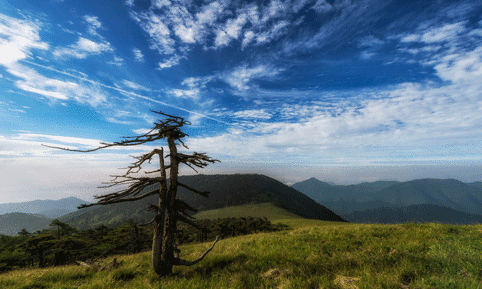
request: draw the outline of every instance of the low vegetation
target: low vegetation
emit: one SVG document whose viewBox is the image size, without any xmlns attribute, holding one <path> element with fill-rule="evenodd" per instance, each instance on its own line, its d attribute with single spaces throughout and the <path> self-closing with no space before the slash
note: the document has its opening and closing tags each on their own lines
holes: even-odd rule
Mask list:
<svg viewBox="0 0 482 289">
<path fill-rule="evenodd" d="M 95 229 L 79 230 L 55 219 L 50 225 L 54 228 L 42 230 L 32 234 L 25 230 L 20 231 L 17 237 L 0 235 L 0 272 L 4 272 L 9 270 L 28 267 L 42 267 L 60 265 L 74 264 L 78 261 L 91 262 L 100 257 L 105 257 L 117 254 L 130 254 L 151 250 L 152 226 L 148 227 L 140 226 L 132 221 L 116 228 L 99 225 Z M 183 224 L 179 225 L 180 230 L 175 236 L 178 244 L 196 243 L 214 239 L 217 235 L 224 238 L 261 232 L 279 231 L 285 228 L 280 224 L 272 224 L 267 218 L 253 217 L 244 217 L 240 218 L 219 218 L 212 220 L 208 219 L 193 221 L 199 226 L 204 227 L 203 231 Z"/>
<path fill-rule="evenodd" d="M 264 232 L 220 240 L 215 249 L 202 262 L 191 267 L 175 267 L 172 275 L 161 279 L 151 270 L 149 252 L 112 256 L 102 260 L 103 270 L 81 266 L 64 266 L 16 270 L 0 274 L 0 288 L 184 288 L 368 288 L 482 288 L 482 256 L 479 251 L 482 246 L 482 225 L 452 225 L 432 223 L 420 224 L 413 223 L 392 225 L 359 224 L 311 220 L 298 218 L 272 221 L 276 224 L 286 224 L 291 229 L 274 232 Z M 211 239 L 205 243 L 180 245 L 182 258 L 192 259 L 211 245 Z M 111 266 L 114 257 L 121 263 L 117 266 Z"/>
</svg>

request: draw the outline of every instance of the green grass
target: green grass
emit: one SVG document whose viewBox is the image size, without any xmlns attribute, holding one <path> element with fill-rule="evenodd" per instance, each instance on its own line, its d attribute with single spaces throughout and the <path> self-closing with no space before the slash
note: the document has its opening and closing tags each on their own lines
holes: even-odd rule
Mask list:
<svg viewBox="0 0 482 289">
<path fill-rule="evenodd" d="M 249 204 L 237 206 L 227 207 L 224 208 L 205 211 L 202 211 L 194 215 L 195 218 L 200 220 L 203 219 L 227 218 L 232 217 L 266 217 L 270 220 L 284 219 L 288 219 L 301 218 L 301 217 L 284 209 L 280 208 L 276 206 L 271 203 L 262 203 L 260 204 Z"/>
<path fill-rule="evenodd" d="M 384 225 L 340 223 L 301 219 L 283 219 L 278 221 L 289 225 L 293 229 L 277 232 L 242 236 L 219 241 L 214 249 L 202 262 L 190 267 L 174 267 L 174 275 L 159 280 L 151 268 L 149 252 L 132 255 L 116 256 L 104 260 L 106 265 L 115 257 L 123 263 L 117 268 L 99 271 L 79 266 L 70 266 L 20 270 L 0 274 L 0 288 L 178 288 L 368 288 L 482 288 L 482 225 L 466 225 L 462 226 L 435 224 L 414 224 Z M 211 243 L 205 243 L 180 246 L 182 258 L 190 260 L 197 258 Z"/>
</svg>

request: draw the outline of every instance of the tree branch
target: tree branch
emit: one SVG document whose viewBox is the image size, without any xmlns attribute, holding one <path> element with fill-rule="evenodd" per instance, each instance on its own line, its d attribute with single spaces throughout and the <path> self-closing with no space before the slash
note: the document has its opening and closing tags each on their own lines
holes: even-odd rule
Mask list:
<svg viewBox="0 0 482 289">
<path fill-rule="evenodd" d="M 197 190 L 186 185 L 179 182 L 178 181 L 178 185 L 187 189 L 193 192 L 201 195 L 205 197 L 209 197 L 210 192 L 204 191 L 206 192 L 201 192 Z"/>
<path fill-rule="evenodd" d="M 212 246 L 207 250 L 205 252 L 202 256 L 197 259 L 193 261 L 189 261 L 178 258 L 175 258 L 174 261 L 174 265 L 191 266 L 201 261 L 214 247 L 220 236 L 217 236 L 217 237 Z"/>
<path fill-rule="evenodd" d="M 159 193 L 157 192 L 159 191 L 155 190 L 153 191 L 152 191 L 137 197 L 121 198 L 112 199 L 108 200 L 102 200 L 96 203 L 90 204 L 83 204 L 78 207 L 78 209 L 80 209 L 97 205 L 106 205 L 110 204 L 126 202 L 139 200 L 149 196 L 152 195 Z M 103 197 L 105 196 L 100 196 Z"/>
</svg>

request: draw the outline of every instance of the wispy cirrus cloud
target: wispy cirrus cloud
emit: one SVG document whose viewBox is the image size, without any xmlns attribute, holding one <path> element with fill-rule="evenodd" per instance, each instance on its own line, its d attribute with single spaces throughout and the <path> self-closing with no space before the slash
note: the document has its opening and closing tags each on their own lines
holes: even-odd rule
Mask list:
<svg viewBox="0 0 482 289">
<path fill-rule="evenodd" d="M 178 65 L 181 59 L 186 57 L 184 57 L 180 56 L 176 54 L 174 55 L 163 62 L 160 62 L 159 65 L 159 69 L 161 70 L 167 68 L 169 68 L 173 66 Z"/>
<path fill-rule="evenodd" d="M 236 67 L 220 76 L 220 78 L 232 87 L 240 91 L 245 91 L 250 88 L 248 85 L 250 82 L 256 79 L 272 79 L 279 75 L 284 69 L 275 67 L 271 65 L 265 65 L 261 64 L 253 67 L 248 67 L 248 65 L 243 65 Z"/>
<path fill-rule="evenodd" d="M 96 16 L 85 15 L 87 16 L 82 17 L 87 24 L 87 33 L 93 37 L 98 39 L 98 41 L 79 36 L 77 42 L 66 47 L 57 48 L 53 51 L 53 55 L 57 57 L 71 57 L 80 59 L 84 59 L 90 56 L 95 55 L 99 55 L 105 52 L 110 52 L 111 54 L 114 50 L 110 43 L 104 40 L 104 38 L 96 31 L 103 28 L 101 23 Z M 122 61 L 120 57 L 115 56 L 113 61 L 109 63 L 117 66 L 121 65 Z"/>
<path fill-rule="evenodd" d="M 134 82 L 126 80 L 123 80 L 122 83 L 127 87 L 131 89 L 138 90 L 150 91 L 152 89 L 146 88 L 146 87 Z"/>
<path fill-rule="evenodd" d="M 32 57 L 32 51 L 36 49 L 46 50 L 49 49 L 48 43 L 42 42 L 39 34 L 40 30 L 40 25 L 34 21 L 26 20 L 21 20 L 0 14 L 0 34 L 3 38 L 0 45 L 0 65 L 3 65 L 10 74 L 19 79 L 14 81 L 16 87 L 24 91 L 40 95 L 52 100 L 64 100 L 73 99 L 81 103 L 88 103 L 94 107 L 105 101 L 105 94 L 101 93 L 99 89 L 91 86 L 87 87 L 75 82 L 46 77 L 35 70 L 18 62 Z M 80 41 L 78 46 L 83 49 L 92 52 L 97 51 L 98 47 L 94 44 L 88 41 Z"/>
<path fill-rule="evenodd" d="M 420 25 L 424 28 L 419 28 L 416 33 L 409 33 L 401 38 L 400 40 L 402 43 L 419 42 L 429 44 L 452 41 L 458 38 L 458 35 L 466 31 L 466 21 L 461 21 L 461 22 L 446 24 L 442 26 L 436 27 L 429 27 L 431 28 L 423 27 L 426 25 Z"/>
<path fill-rule="evenodd" d="M 40 29 L 40 24 L 36 22 L 27 20 L 22 20 L 0 14 L 0 65 L 8 66 L 28 57 L 31 56 L 31 50 L 38 49 L 45 50 L 49 49 L 48 43 L 41 41 L 39 34 Z"/>
<path fill-rule="evenodd" d="M 97 30 L 102 28 L 102 23 L 99 21 L 97 16 L 92 16 L 87 15 L 83 17 L 85 18 L 84 19 L 88 24 L 88 30 L 87 30 L 89 34 L 95 36 L 102 37 L 97 31 Z"/>
<path fill-rule="evenodd" d="M 80 36 L 76 43 L 63 48 L 58 48 L 52 53 L 57 57 L 72 57 L 82 59 L 84 59 L 92 55 L 98 55 L 104 52 L 113 52 L 113 48 L 111 47 L 110 43 L 106 42 L 95 42 L 91 40 L 81 37 Z"/>
<path fill-rule="evenodd" d="M 172 96 L 173 95 L 178 98 L 197 99 L 199 98 L 199 89 L 194 88 L 192 89 L 173 89 L 169 90 L 169 92 Z"/>
<path fill-rule="evenodd" d="M 169 1 L 153 1 L 150 9 L 145 11 L 133 10 L 131 16 L 149 36 L 151 43 L 151 48 L 158 51 L 162 55 L 172 55 L 170 59 L 160 62 L 160 69 L 169 68 L 178 64 L 180 58 L 185 57 L 186 53 L 196 45 L 202 45 L 205 50 L 211 49 L 218 50 L 228 46 L 234 41 L 241 43 L 244 50 L 251 45 L 257 46 L 271 43 L 287 33 L 287 28 L 291 23 L 293 17 L 290 5 L 277 0 L 273 0 L 263 5 L 258 5 L 254 3 L 248 4 L 238 7 L 229 1 L 217 1 L 206 4 L 173 2 Z M 134 3 L 129 1 L 128 6 L 134 8 Z"/>
<path fill-rule="evenodd" d="M 144 56 L 141 50 L 137 48 L 133 48 L 133 52 L 135 60 L 139 62 L 145 62 Z"/>
<path fill-rule="evenodd" d="M 250 119 L 269 119 L 273 116 L 264 109 L 255 109 L 251 110 L 248 110 L 238 111 L 234 113 L 233 114 L 235 118 Z"/>
</svg>

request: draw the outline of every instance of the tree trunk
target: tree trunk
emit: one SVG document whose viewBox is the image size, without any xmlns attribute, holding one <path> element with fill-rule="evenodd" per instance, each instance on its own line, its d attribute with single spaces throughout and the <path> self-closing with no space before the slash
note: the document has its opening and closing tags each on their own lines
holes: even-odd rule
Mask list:
<svg viewBox="0 0 482 289">
<path fill-rule="evenodd" d="M 162 233 L 161 249 L 159 266 L 160 271 L 158 274 L 162 276 L 170 275 L 172 272 L 172 268 L 174 264 L 174 246 L 176 227 L 177 220 L 176 217 L 176 213 L 174 206 L 177 190 L 178 169 L 177 148 L 173 138 L 169 136 L 168 138 L 168 142 L 170 153 L 170 176 L 169 187 L 166 198 L 167 207 L 164 207 L 164 219 L 163 217 L 164 227 Z"/>
<path fill-rule="evenodd" d="M 152 262 L 154 271 L 160 276 L 166 276 L 171 274 L 174 260 L 173 249 L 175 232 L 176 230 L 176 213 L 173 206 L 176 194 L 177 186 L 178 165 L 177 158 L 177 149 L 172 138 L 168 138 L 168 140 L 170 151 L 170 177 L 169 190 L 167 190 L 166 174 L 163 157 L 163 153 L 159 154 L 160 160 L 161 172 L 163 179 L 161 183 L 159 203 L 159 210 L 155 220 L 155 227 L 153 239 L 152 254 Z M 173 188 L 173 176 L 175 179 Z"/>
<path fill-rule="evenodd" d="M 155 272 L 160 276 L 164 276 L 168 273 L 165 273 L 166 270 L 163 265 L 161 259 L 162 236 L 163 230 L 163 216 L 160 214 L 158 214 L 155 220 L 152 249 L 152 265 Z"/>
</svg>

